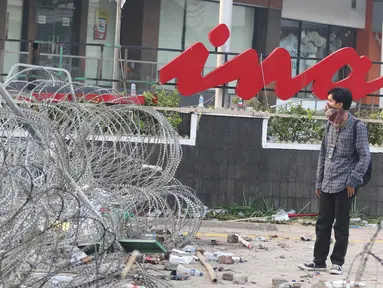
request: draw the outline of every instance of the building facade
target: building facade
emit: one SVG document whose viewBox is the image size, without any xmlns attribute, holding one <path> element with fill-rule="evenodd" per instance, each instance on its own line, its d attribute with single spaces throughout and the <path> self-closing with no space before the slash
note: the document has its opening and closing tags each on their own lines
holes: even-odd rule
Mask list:
<svg viewBox="0 0 383 288">
<path fill-rule="evenodd" d="M 372 61 L 380 61 L 383 13 L 378 12 L 383 3 L 371 0 L 234 0 L 231 36 L 231 52 L 239 53 L 248 48 L 255 48 L 259 53 L 268 54 L 278 46 L 286 48 L 293 58 L 293 76 L 304 71 L 324 57 L 342 47 L 354 47 L 358 53 L 368 56 Z M 67 68 L 75 77 L 85 78 L 103 85 L 111 85 L 113 62 L 113 46 L 115 34 L 116 2 L 107 0 L 2 0 L 0 4 L 0 69 L 4 77 L 12 65 L 19 62 Z M 212 50 L 207 38 L 209 30 L 218 23 L 219 13 L 219 1 L 207 0 L 127 0 L 122 13 L 121 32 L 121 78 L 144 83 L 156 82 L 158 69 L 176 56 L 183 50 L 199 40 Z M 216 55 L 210 55 L 204 73 L 211 71 L 216 66 Z M 375 78 L 380 75 L 380 65 L 374 65 L 368 78 Z M 341 79 L 349 71 L 345 68 L 334 76 L 334 80 Z M 298 97 L 305 98 L 313 97 L 308 91 L 299 93 Z M 38 50 L 39 57 L 30 57 Z"/>
</svg>

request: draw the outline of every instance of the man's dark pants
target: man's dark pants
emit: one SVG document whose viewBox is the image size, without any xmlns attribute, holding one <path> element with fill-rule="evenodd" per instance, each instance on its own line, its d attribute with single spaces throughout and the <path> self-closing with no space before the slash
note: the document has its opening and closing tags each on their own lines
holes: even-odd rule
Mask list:
<svg viewBox="0 0 383 288">
<path fill-rule="evenodd" d="M 344 263 L 348 245 L 350 217 L 349 213 L 351 208 L 352 198 L 347 196 L 347 191 L 343 190 L 342 192 L 332 194 L 321 192 L 320 199 L 320 205 L 317 223 L 316 224 L 316 239 L 314 251 L 314 262 L 318 265 L 324 265 L 329 253 L 332 227 L 335 218 L 336 220 L 334 227 L 335 239 L 336 240 L 332 255 L 330 257 L 332 264 L 342 266 Z"/>
</svg>

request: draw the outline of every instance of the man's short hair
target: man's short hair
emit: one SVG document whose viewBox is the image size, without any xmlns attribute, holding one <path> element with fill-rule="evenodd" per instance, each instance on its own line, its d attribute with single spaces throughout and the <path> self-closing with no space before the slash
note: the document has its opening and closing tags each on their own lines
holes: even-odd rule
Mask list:
<svg viewBox="0 0 383 288">
<path fill-rule="evenodd" d="M 328 93 L 328 95 L 332 94 L 332 97 L 335 102 L 344 104 L 342 106 L 344 110 L 349 110 L 353 101 L 352 95 L 351 91 L 345 88 L 332 88 Z"/>
</svg>

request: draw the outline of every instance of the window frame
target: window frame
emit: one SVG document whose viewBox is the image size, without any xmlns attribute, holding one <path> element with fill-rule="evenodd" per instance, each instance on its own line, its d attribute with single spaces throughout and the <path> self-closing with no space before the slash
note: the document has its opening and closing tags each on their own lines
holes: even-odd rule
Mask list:
<svg viewBox="0 0 383 288">
<path fill-rule="evenodd" d="M 348 27 L 344 26 L 334 25 L 327 24 L 314 22 L 298 20 L 289 18 L 282 18 L 281 21 L 285 20 L 298 23 L 298 31 L 299 35 L 298 39 L 297 56 L 293 56 L 290 58 L 295 59 L 296 59 L 296 75 L 299 75 L 301 71 L 300 70 L 301 50 L 301 39 L 302 27 L 304 23 L 314 24 L 318 24 L 326 26 L 327 32 L 327 38 L 325 52 L 326 50 L 326 55 L 322 58 L 307 57 L 303 57 L 303 58 L 308 59 L 315 59 L 319 61 L 323 59 L 336 51 L 330 53 L 330 44 L 329 40 L 330 38 L 331 32 L 335 28 L 346 28 L 351 30 L 354 35 L 354 41 L 352 48 L 356 49 L 357 39 L 357 29 L 355 28 Z M 306 95 L 309 91 L 305 91 L 304 94 Z M 281 26 L 281 31 L 283 27 L 284 26 Z M 297 97 L 298 93 L 297 95 L 294 97 Z M 305 89 L 306 90 L 306 86 Z"/>
</svg>

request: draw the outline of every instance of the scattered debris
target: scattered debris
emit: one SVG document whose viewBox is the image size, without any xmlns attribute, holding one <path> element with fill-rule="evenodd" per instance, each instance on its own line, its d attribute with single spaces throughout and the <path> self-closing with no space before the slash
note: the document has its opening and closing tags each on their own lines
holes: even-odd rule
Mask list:
<svg viewBox="0 0 383 288">
<path fill-rule="evenodd" d="M 349 288 L 364 287 L 367 285 L 364 283 L 356 283 L 352 281 L 338 280 L 330 282 L 325 282 L 326 287 L 329 288 Z"/>
<path fill-rule="evenodd" d="M 218 261 L 221 264 L 234 264 L 234 260 L 233 260 L 232 256 L 227 256 L 221 255 L 223 256 L 219 256 Z"/>
<path fill-rule="evenodd" d="M 192 254 L 177 249 L 173 249 L 172 252 L 169 257 L 169 261 L 174 263 L 185 264 L 189 264 L 193 262 L 194 260 L 194 258 Z"/>
<path fill-rule="evenodd" d="M 288 282 L 282 284 L 277 288 L 290 288 L 293 286 Z"/>
<path fill-rule="evenodd" d="M 314 278 L 314 276 L 321 275 L 319 274 L 321 273 L 319 272 L 315 272 L 313 273 L 309 273 L 305 275 L 299 277 L 302 278 Z M 319 273 L 318 275 L 314 273 Z"/>
<path fill-rule="evenodd" d="M 207 270 L 211 280 L 212 280 L 213 283 L 216 283 L 217 281 L 217 277 L 215 272 L 211 264 L 209 263 L 208 262 L 204 256 L 200 251 L 197 251 L 196 255 L 198 259 L 204 266 Z"/>
<path fill-rule="evenodd" d="M 181 250 L 188 253 L 192 253 L 192 254 L 196 252 L 196 248 L 194 246 L 188 245 L 186 246 Z"/>
<path fill-rule="evenodd" d="M 278 222 L 284 222 L 289 220 L 289 218 L 288 213 L 281 209 L 274 215 L 273 216 L 275 221 Z"/>
<path fill-rule="evenodd" d="M 240 242 L 246 247 L 249 249 L 253 249 L 253 245 L 239 236 L 238 234 L 234 234 L 238 237 L 239 242 Z"/>
<path fill-rule="evenodd" d="M 145 263 L 149 263 L 153 265 L 159 264 L 160 263 L 160 259 L 159 258 L 155 258 L 147 257 L 145 259 Z"/>
<path fill-rule="evenodd" d="M 187 268 L 180 264 L 181 265 L 178 265 L 176 270 L 177 272 L 177 274 L 182 274 L 190 276 L 203 276 L 203 272 L 200 271 L 196 269 Z"/>
<path fill-rule="evenodd" d="M 288 283 L 288 281 L 284 279 L 274 278 L 272 281 L 272 288 L 279 288 L 282 284 L 287 283 Z"/>
<path fill-rule="evenodd" d="M 299 223 L 305 226 L 314 226 L 316 225 L 316 221 L 314 220 L 309 220 L 299 219 L 298 222 Z"/>
<path fill-rule="evenodd" d="M 239 242 L 238 237 L 237 235 L 233 234 L 229 235 L 227 237 L 227 243 L 237 243 Z"/>
<path fill-rule="evenodd" d="M 268 251 L 269 250 L 268 247 L 267 247 L 263 244 L 259 244 L 258 248 L 263 250 Z"/>
<path fill-rule="evenodd" d="M 206 251 L 203 254 L 206 259 L 213 262 L 217 262 L 219 261 L 219 257 L 224 256 L 228 256 L 232 257 L 235 255 L 232 253 L 228 253 L 218 252 L 218 251 L 213 253 Z"/>
<path fill-rule="evenodd" d="M 131 255 L 127 261 L 123 270 L 121 274 L 121 278 L 124 279 L 126 278 L 127 274 L 131 268 L 136 259 L 139 254 L 139 252 L 138 250 L 134 250 Z"/>
<path fill-rule="evenodd" d="M 223 244 L 222 243 L 214 239 L 210 239 L 212 240 L 210 242 L 212 246 L 215 246 Z"/>
<path fill-rule="evenodd" d="M 327 288 L 327 286 L 323 281 L 319 281 L 319 282 L 311 286 L 311 288 Z"/>
<path fill-rule="evenodd" d="M 350 228 L 355 228 L 353 229 L 358 228 L 362 228 L 362 226 L 358 225 L 350 225 Z"/>
<path fill-rule="evenodd" d="M 304 235 L 299 237 L 301 238 L 300 239 L 303 241 L 312 241 L 312 236 L 310 235 Z"/>
<path fill-rule="evenodd" d="M 242 285 L 246 283 L 247 283 L 248 279 L 249 278 L 243 275 L 237 275 L 236 274 L 235 279 L 233 283 L 235 284 L 239 284 Z"/>
<path fill-rule="evenodd" d="M 223 273 L 222 276 L 222 280 L 228 281 L 232 281 L 234 280 L 234 276 L 233 273 L 227 272 L 225 273 Z"/>
<path fill-rule="evenodd" d="M 362 221 L 361 218 L 352 218 L 351 217 L 350 222 L 361 222 Z M 368 223 L 367 220 L 366 222 Z"/>
<path fill-rule="evenodd" d="M 178 274 L 177 271 L 172 271 L 170 275 L 170 278 L 171 280 L 182 281 L 189 279 L 189 276 L 187 275 L 182 274 Z"/>
<path fill-rule="evenodd" d="M 277 245 L 282 248 L 284 249 L 287 248 L 287 245 L 283 243 L 278 243 Z"/>
<path fill-rule="evenodd" d="M 178 265 L 180 265 L 179 263 L 167 262 L 165 264 L 164 270 L 171 271 L 172 271 L 176 270 Z"/>
<path fill-rule="evenodd" d="M 229 222 L 254 222 L 263 223 L 270 222 L 270 218 L 268 217 L 252 217 L 248 218 L 237 219 L 226 221 Z"/>
<path fill-rule="evenodd" d="M 268 242 L 268 240 L 266 238 L 262 237 L 258 237 L 254 240 L 257 241 Z"/>
<path fill-rule="evenodd" d="M 253 239 L 247 236 L 246 236 L 242 238 L 246 241 L 252 241 Z"/>
</svg>

